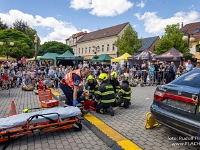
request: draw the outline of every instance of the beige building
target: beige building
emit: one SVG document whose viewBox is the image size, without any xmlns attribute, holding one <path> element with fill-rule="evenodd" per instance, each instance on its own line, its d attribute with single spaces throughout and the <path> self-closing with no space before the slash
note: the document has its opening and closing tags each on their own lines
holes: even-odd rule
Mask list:
<svg viewBox="0 0 200 150">
<path fill-rule="evenodd" d="M 77 41 L 76 50 L 77 50 L 76 55 L 76 56 L 80 56 L 85 58 L 83 59 L 90 59 L 94 57 L 96 55 L 98 56 L 102 54 L 107 54 L 114 58 L 116 58 L 118 53 L 118 49 L 117 48 L 114 44 L 118 37 L 122 36 L 124 32 L 124 30 L 130 25 L 127 21 L 127 23 L 125 23 L 114 26 L 107 28 L 102 29 L 92 32 L 86 34 L 81 38 Z"/>
<path fill-rule="evenodd" d="M 75 57 L 77 52 L 76 50 L 76 46 L 77 46 L 76 42 L 81 38 L 85 35 L 83 34 L 86 34 L 86 32 L 80 32 L 75 34 L 74 34 L 68 38 L 66 39 L 66 43 L 67 45 L 72 47 Z"/>
</svg>

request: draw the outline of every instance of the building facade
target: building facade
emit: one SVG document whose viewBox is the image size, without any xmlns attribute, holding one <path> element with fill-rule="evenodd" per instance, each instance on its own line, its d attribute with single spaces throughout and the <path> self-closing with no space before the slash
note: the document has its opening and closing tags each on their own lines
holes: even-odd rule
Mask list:
<svg viewBox="0 0 200 150">
<path fill-rule="evenodd" d="M 190 53 L 195 55 L 195 59 L 196 57 L 199 61 L 200 59 L 200 53 L 198 52 L 196 52 L 196 47 L 200 40 L 200 22 L 194 22 L 196 23 L 192 23 L 184 25 L 183 24 L 182 22 L 181 26 L 180 31 L 185 35 L 189 37 L 190 35 L 190 37 L 194 37 L 195 40 L 194 41 L 189 43 L 190 45 L 189 50 L 190 48 Z"/>
<path fill-rule="evenodd" d="M 66 39 L 66 43 L 67 45 L 72 47 L 73 49 L 74 55 L 77 56 L 76 54 L 77 54 L 76 46 L 77 46 L 76 42 L 81 38 L 85 35 L 83 34 L 86 34 L 86 32 L 81 32 L 74 34 L 68 38 Z"/>
<path fill-rule="evenodd" d="M 125 24 L 122 24 L 114 26 L 107 28 L 102 29 L 92 32 L 86 34 L 81 38 L 77 41 L 77 48 L 76 46 L 77 54 L 76 52 L 77 56 L 85 57 L 83 58 L 85 59 L 91 59 L 96 55 L 98 56 L 102 54 L 107 54 L 114 58 L 116 58 L 118 54 L 118 50 L 114 43 L 117 39 L 117 38 L 122 36 L 124 32 L 124 30 L 131 24 L 127 23 L 123 23 Z"/>
</svg>

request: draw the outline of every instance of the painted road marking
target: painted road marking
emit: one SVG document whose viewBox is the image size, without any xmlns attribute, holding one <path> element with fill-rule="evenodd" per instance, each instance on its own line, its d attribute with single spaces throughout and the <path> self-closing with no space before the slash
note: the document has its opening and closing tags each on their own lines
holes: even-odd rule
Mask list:
<svg viewBox="0 0 200 150">
<path fill-rule="evenodd" d="M 128 139 L 112 128 L 96 117 L 89 113 L 90 114 L 85 115 L 84 118 L 91 123 L 97 128 L 109 137 L 125 150 L 142 150 L 141 148 L 134 143 Z M 52 88 L 50 88 L 52 92 L 55 96 L 59 98 L 60 97 L 60 93 L 56 91 Z"/>
</svg>

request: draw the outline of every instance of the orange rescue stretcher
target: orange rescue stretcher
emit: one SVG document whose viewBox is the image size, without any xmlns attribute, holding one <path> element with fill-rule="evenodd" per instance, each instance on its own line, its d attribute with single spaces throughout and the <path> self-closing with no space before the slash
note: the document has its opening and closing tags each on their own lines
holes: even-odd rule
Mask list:
<svg viewBox="0 0 200 150">
<path fill-rule="evenodd" d="M 0 142 L 9 142 L 10 140 L 11 139 L 31 134 L 35 131 L 46 132 L 50 132 L 62 129 L 68 129 L 73 128 L 75 132 L 76 131 L 80 131 L 82 128 L 81 119 L 78 117 L 82 115 L 80 109 L 76 107 L 68 106 L 70 107 L 57 107 L 51 108 L 41 111 L 28 113 L 20 114 L 13 116 L 5 118 L 0 118 Z"/>
</svg>

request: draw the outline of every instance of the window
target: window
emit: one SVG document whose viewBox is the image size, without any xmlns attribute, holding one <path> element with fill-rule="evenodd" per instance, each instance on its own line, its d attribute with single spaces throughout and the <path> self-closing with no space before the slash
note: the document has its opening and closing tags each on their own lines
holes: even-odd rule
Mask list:
<svg viewBox="0 0 200 150">
<path fill-rule="evenodd" d="M 83 47 L 82 49 L 82 55 L 83 53 Z"/>
<path fill-rule="evenodd" d="M 191 87 L 200 88 L 200 69 L 195 69 L 185 74 L 173 81 L 171 83 L 176 85 L 180 85 L 180 86 L 182 85 Z"/>
<path fill-rule="evenodd" d="M 200 28 L 196 28 L 194 31 L 194 33 L 199 33 L 200 29 Z"/>
<path fill-rule="evenodd" d="M 114 43 L 112 49 L 114 52 L 115 48 L 115 44 Z"/>
<path fill-rule="evenodd" d="M 181 32 L 184 34 L 188 33 L 187 32 L 187 30 L 182 30 Z"/>
<path fill-rule="evenodd" d="M 102 45 L 102 52 L 104 52 L 104 45 Z"/>
<path fill-rule="evenodd" d="M 91 39 L 95 38 L 94 37 L 94 36 L 95 35 L 91 36 Z"/>
<path fill-rule="evenodd" d="M 85 48 L 85 53 L 87 53 L 87 48 Z"/>
<path fill-rule="evenodd" d="M 80 53 L 80 47 L 79 49 L 79 55 Z"/>
<path fill-rule="evenodd" d="M 107 51 L 109 51 L 109 44 L 107 44 Z"/>
<path fill-rule="evenodd" d="M 105 36 L 108 32 L 105 32 L 104 35 Z"/>
<path fill-rule="evenodd" d="M 91 50 L 91 47 L 89 47 L 89 54 Z"/>
</svg>

